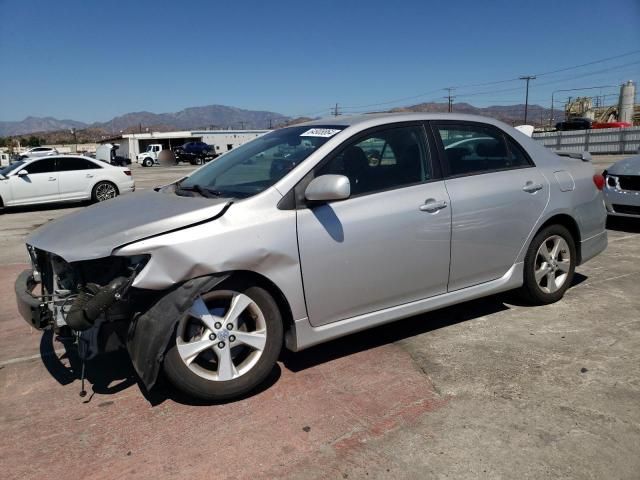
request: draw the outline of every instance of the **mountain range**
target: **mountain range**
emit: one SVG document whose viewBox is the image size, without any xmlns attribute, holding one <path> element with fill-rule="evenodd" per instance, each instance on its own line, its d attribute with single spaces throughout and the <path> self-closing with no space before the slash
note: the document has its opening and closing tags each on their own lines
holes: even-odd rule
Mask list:
<svg viewBox="0 0 640 480">
<path fill-rule="evenodd" d="M 28 117 L 21 121 L 0 121 L 0 137 L 59 131 L 73 128 L 77 130 L 86 129 L 101 131 L 107 135 L 119 134 L 120 132 L 157 131 L 182 130 L 208 128 L 231 128 L 264 129 L 284 122 L 289 118 L 276 112 L 248 110 L 228 106 L 216 105 L 186 108 L 178 112 L 158 114 L 144 111 L 128 113 L 124 115 L 115 117 L 107 122 L 97 122 L 89 124 L 72 120 L 60 120 L 50 117 Z"/>
<path fill-rule="evenodd" d="M 60 120 L 50 117 L 28 117 L 21 121 L 0 121 L 0 137 L 27 135 L 35 134 L 50 141 L 49 137 L 55 132 L 55 140 L 69 136 L 69 129 L 76 129 L 79 141 L 96 141 L 103 137 L 134 132 L 233 128 L 262 129 L 300 122 L 300 119 L 293 119 L 282 114 L 274 112 L 249 110 L 220 105 L 211 105 L 199 107 L 191 107 L 172 113 L 133 112 L 118 116 L 106 122 L 97 122 L 90 124 L 73 120 Z M 524 112 L 524 105 L 476 107 L 467 103 L 454 103 L 453 112 L 475 114 L 496 118 L 510 124 L 523 124 Z M 393 112 L 447 112 L 448 103 L 423 103 L 389 110 Z M 537 124 L 546 124 L 550 118 L 551 110 L 537 105 L 528 105 L 528 123 Z M 556 110 L 553 115 L 556 122 L 564 118 L 564 111 Z"/>
</svg>

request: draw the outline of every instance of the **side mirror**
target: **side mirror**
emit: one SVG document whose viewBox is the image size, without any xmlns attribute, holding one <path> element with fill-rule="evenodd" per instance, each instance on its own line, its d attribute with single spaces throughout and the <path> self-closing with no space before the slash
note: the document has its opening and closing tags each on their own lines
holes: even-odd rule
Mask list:
<svg viewBox="0 0 640 480">
<path fill-rule="evenodd" d="M 21 170 L 16 174 L 19 176 L 27 176 L 29 174 L 27 170 L 25 169 Z"/>
<path fill-rule="evenodd" d="M 581 160 L 585 162 L 592 162 L 592 156 L 589 151 L 585 151 L 581 153 Z"/>
<path fill-rule="evenodd" d="M 305 191 L 305 198 L 309 201 L 325 202 L 328 201 L 343 200 L 349 198 L 351 194 L 350 187 L 350 180 L 345 176 L 341 175 L 327 174 L 315 178 L 310 182 Z"/>
</svg>

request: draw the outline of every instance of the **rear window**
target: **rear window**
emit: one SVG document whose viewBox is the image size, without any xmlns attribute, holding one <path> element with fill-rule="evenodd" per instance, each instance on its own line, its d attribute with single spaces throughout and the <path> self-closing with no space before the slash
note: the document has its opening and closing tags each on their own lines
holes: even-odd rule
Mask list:
<svg viewBox="0 0 640 480">
<path fill-rule="evenodd" d="M 435 124 L 435 129 L 442 143 L 449 170 L 449 174 L 453 176 L 460 175 L 479 174 L 489 172 L 530 166 L 530 162 L 520 147 L 511 139 L 505 139 L 505 135 L 499 130 L 488 125 L 470 124 Z"/>
</svg>

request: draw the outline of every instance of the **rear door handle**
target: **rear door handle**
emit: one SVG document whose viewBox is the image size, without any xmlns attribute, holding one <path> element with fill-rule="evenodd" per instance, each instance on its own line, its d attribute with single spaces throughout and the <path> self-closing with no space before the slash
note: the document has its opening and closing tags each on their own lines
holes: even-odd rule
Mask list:
<svg viewBox="0 0 640 480">
<path fill-rule="evenodd" d="M 91 178 L 95 175 L 92 174 L 86 174 L 86 178 Z"/>
<path fill-rule="evenodd" d="M 522 190 L 528 193 L 534 193 L 542 189 L 544 185 L 540 184 L 534 184 L 533 182 L 529 181 L 523 186 Z"/>
<path fill-rule="evenodd" d="M 54 177 L 49 177 L 48 181 L 56 181 L 56 178 Z"/>
<path fill-rule="evenodd" d="M 420 211 L 432 213 L 436 212 L 447 207 L 447 201 L 437 201 L 433 199 L 428 199 L 424 204 L 419 207 Z"/>
</svg>

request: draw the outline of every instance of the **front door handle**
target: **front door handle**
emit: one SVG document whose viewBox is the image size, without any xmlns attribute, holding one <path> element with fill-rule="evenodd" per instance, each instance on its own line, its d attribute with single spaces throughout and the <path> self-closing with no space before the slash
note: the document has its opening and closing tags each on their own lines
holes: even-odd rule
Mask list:
<svg viewBox="0 0 640 480">
<path fill-rule="evenodd" d="M 56 181 L 56 178 L 54 177 L 49 177 L 48 181 Z"/>
<path fill-rule="evenodd" d="M 535 184 L 531 181 L 527 181 L 522 190 L 528 193 L 534 193 L 542 189 L 544 185 L 540 184 Z"/>
<path fill-rule="evenodd" d="M 432 213 L 436 212 L 447 207 L 447 201 L 437 201 L 434 199 L 428 199 L 424 204 L 419 207 L 420 211 Z"/>
</svg>

